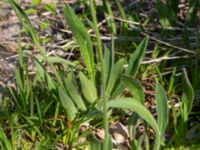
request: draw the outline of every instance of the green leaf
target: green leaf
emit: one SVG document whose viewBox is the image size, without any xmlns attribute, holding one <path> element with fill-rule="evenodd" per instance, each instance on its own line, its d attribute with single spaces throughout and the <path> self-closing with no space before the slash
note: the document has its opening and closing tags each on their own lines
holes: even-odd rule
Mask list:
<svg viewBox="0 0 200 150">
<path fill-rule="evenodd" d="M 43 124 L 44 122 L 44 118 L 42 114 L 41 104 L 39 103 L 38 98 L 35 98 L 37 108 L 37 112 L 39 117 L 40 123 Z"/>
<path fill-rule="evenodd" d="M 86 110 L 86 107 L 81 97 L 78 92 L 77 85 L 75 85 L 75 83 L 74 78 L 72 73 L 70 73 L 67 78 L 64 79 L 65 84 L 66 88 L 67 91 L 70 97 L 72 98 L 78 109 L 82 110 Z"/>
<path fill-rule="evenodd" d="M 161 135 L 160 136 L 162 144 L 164 144 L 165 132 L 168 122 L 169 118 L 168 120 L 168 111 L 169 113 L 168 107 L 167 98 L 165 94 L 165 92 L 161 85 L 159 84 L 157 84 L 156 89 L 156 97 L 155 95 L 156 102 L 156 106 L 158 117 L 158 124 Z"/>
<path fill-rule="evenodd" d="M 125 75 L 131 75 L 129 76 L 135 77 L 137 73 L 141 62 L 145 53 L 146 47 L 147 47 L 148 39 L 149 38 L 144 38 L 140 43 L 136 49 L 131 56 L 129 60 L 128 67 L 125 72 Z M 114 98 L 120 95 L 123 90 L 124 90 L 125 87 L 122 81 L 115 90 L 112 95 L 113 99 Z"/>
<path fill-rule="evenodd" d="M 119 0 L 115 0 L 116 3 L 119 11 L 119 14 L 122 20 L 127 20 L 126 17 L 125 11 L 123 9 L 122 5 L 121 5 Z M 128 28 L 128 24 L 126 22 L 122 21 L 121 22 L 121 28 L 120 26 L 121 34 L 124 35 L 125 34 Z"/>
<path fill-rule="evenodd" d="M 110 48 L 109 50 L 106 46 L 104 49 L 104 62 L 105 70 L 104 75 L 106 84 L 105 82 L 105 86 L 106 85 L 108 81 L 111 68 L 111 53 Z"/>
<path fill-rule="evenodd" d="M 115 85 L 117 80 L 119 79 L 122 74 L 124 70 L 124 66 L 123 68 L 124 62 L 125 61 L 123 58 L 119 60 L 118 61 L 116 64 L 115 63 L 111 70 L 109 77 L 108 83 L 106 89 L 108 93 L 112 93 L 111 92 L 113 89 Z"/>
<path fill-rule="evenodd" d="M 62 64 L 66 66 L 69 66 L 76 67 L 74 63 L 66 60 L 60 57 L 54 56 L 48 56 L 48 59 L 49 63 L 54 64 L 54 63 L 58 63 Z M 46 59 L 42 56 L 40 55 L 38 55 L 36 56 L 38 60 L 43 61 L 41 60 L 45 60 Z"/>
<path fill-rule="evenodd" d="M 88 138 L 90 145 L 90 150 L 101 150 L 101 146 L 102 146 L 99 140 L 92 135 L 91 134 Z"/>
<path fill-rule="evenodd" d="M 56 14 L 57 12 L 56 13 L 56 8 L 53 4 L 49 3 L 47 4 L 46 4 L 44 8 L 48 11 L 52 13 L 52 14 Z"/>
<path fill-rule="evenodd" d="M 145 97 L 142 86 L 139 80 L 133 78 L 129 76 L 123 76 L 123 78 L 122 78 L 125 85 L 130 91 L 133 97 L 139 102 L 144 105 L 145 101 Z"/>
<path fill-rule="evenodd" d="M 41 0 L 32 0 L 31 5 L 32 6 L 36 6 L 40 4 L 41 4 Z"/>
<path fill-rule="evenodd" d="M 189 80 L 185 69 L 184 68 L 183 75 L 184 73 L 183 80 L 183 86 L 182 101 L 182 107 L 183 111 L 184 121 L 187 121 L 188 119 L 188 117 L 193 105 L 194 96 L 194 92 L 191 84 Z"/>
<path fill-rule="evenodd" d="M 105 13 L 106 17 L 104 18 L 108 18 L 109 16 L 109 19 L 107 19 L 108 27 L 110 28 L 111 32 L 113 35 L 117 34 L 117 32 L 114 18 L 112 10 L 111 5 L 110 5 L 108 0 L 103 0 L 103 6 L 105 10 L 106 14 Z"/>
<path fill-rule="evenodd" d="M 36 31 L 31 23 L 31 22 L 26 14 L 20 6 L 13 0 L 8 0 L 8 1 L 10 4 L 12 8 L 15 12 L 18 18 L 28 34 L 31 38 L 34 43 L 34 44 L 38 45 L 39 43 L 39 39 L 37 35 L 36 36 Z"/>
<path fill-rule="evenodd" d="M 141 62 L 145 53 L 146 47 L 147 49 L 148 38 L 144 38 L 137 47 L 136 49 L 131 56 L 129 60 L 128 67 L 125 73 L 127 74 L 125 75 L 130 75 L 134 77 L 135 77 L 137 73 Z"/>
<path fill-rule="evenodd" d="M 155 149 L 159 149 L 160 145 L 160 133 L 158 125 L 155 120 L 153 116 L 151 114 L 147 109 L 146 107 L 141 104 L 137 101 L 132 99 L 133 98 L 121 98 L 119 99 L 115 99 L 108 102 L 108 107 L 114 108 L 129 109 L 135 112 L 143 119 L 148 123 L 151 125 L 154 130 L 156 134 L 155 148 Z"/>
<path fill-rule="evenodd" d="M 23 68 L 24 64 L 23 54 L 22 45 L 21 37 L 21 33 L 20 32 L 18 39 L 18 60 L 20 68 Z"/>
<path fill-rule="evenodd" d="M 62 86 L 59 86 L 58 89 L 59 97 L 61 104 L 61 105 L 63 108 L 66 114 L 69 121 L 72 121 L 75 117 L 76 112 L 77 114 L 77 110 L 72 100 L 68 95 L 67 93 Z"/>
<path fill-rule="evenodd" d="M 82 23 L 75 14 L 73 10 L 72 10 L 70 6 L 66 5 L 65 4 L 64 10 L 64 14 L 66 21 L 67 24 L 71 30 L 79 45 L 80 46 L 81 54 L 83 58 L 87 68 L 88 72 L 88 74 L 91 80 L 95 83 L 95 74 L 96 74 L 95 70 L 94 57 L 92 43 L 86 29 Z"/>
<path fill-rule="evenodd" d="M 13 150 L 12 146 L 9 140 L 3 130 L 1 126 L 0 129 L 0 148 L 2 149 L 9 150 Z"/>
<path fill-rule="evenodd" d="M 82 72 L 79 72 L 79 77 L 81 86 L 81 90 L 86 100 L 90 103 L 91 103 L 95 102 L 98 97 L 97 95 L 97 91 L 95 86 L 93 82 L 86 77 Z"/>
<path fill-rule="evenodd" d="M 24 91 L 24 87 L 23 78 L 21 75 L 20 70 L 16 70 L 15 75 L 16 81 L 18 88 L 22 91 Z"/>
<path fill-rule="evenodd" d="M 41 79 L 46 83 L 49 90 L 52 91 L 50 90 L 55 90 L 56 88 L 54 82 L 50 76 L 45 70 L 43 66 L 39 61 L 38 59 L 34 57 L 34 61 L 36 65 L 38 73 L 39 73 Z"/>
</svg>

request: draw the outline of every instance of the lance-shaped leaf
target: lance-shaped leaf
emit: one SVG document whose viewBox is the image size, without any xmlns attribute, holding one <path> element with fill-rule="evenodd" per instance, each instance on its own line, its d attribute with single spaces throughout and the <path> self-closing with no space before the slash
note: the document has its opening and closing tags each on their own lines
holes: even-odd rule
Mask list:
<svg viewBox="0 0 200 150">
<path fill-rule="evenodd" d="M 93 52 L 92 43 L 90 38 L 88 34 L 86 29 L 82 23 L 76 15 L 69 5 L 65 5 L 64 10 L 64 14 L 66 21 L 66 22 L 73 34 L 76 40 L 80 47 L 81 54 L 83 58 L 88 71 L 89 76 L 91 80 L 95 83 L 95 71 L 94 56 Z"/>
<path fill-rule="evenodd" d="M 160 136 L 162 144 L 164 144 L 165 132 L 168 122 L 168 111 L 169 113 L 168 109 L 167 98 L 165 94 L 165 92 L 161 85 L 159 84 L 157 84 L 156 89 L 156 98 L 155 96 L 156 102 L 156 108 L 158 116 L 158 124 L 161 135 Z"/>
<path fill-rule="evenodd" d="M 35 57 L 34 56 L 34 61 L 36 65 L 38 73 L 39 73 L 40 77 L 47 85 L 49 90 L 52 91 L 50 90 L 55 90 L 56 88 L 55 89 L 55 84 L 52 78 L 51 77 L 46 71 L 44 67 L 39 60 Z"/>
<path fill-rule="evenodd" d="M 111 71 L 109 77 L 108 83 L 106 88 L 108 92 L 108 93 L 112 93 L 111 92 L 113 89 L 116 82 L 120 77 L 122 74 L 124 70 L 123 66 L 124 64 L 124 59 L 120 59 L 120 61 L 119 59 L 115 65 L 114 63 L 114 65 L 111 69 Z"/>
<path fill-rule="evenodd" d="M 183 79 L 183 88 L 182 99 L 182 103 L 183 115 L 184 121 L 187 121 L 188 119 L 189 114 L 192 108 L 194 96 L 194 92 L 191 84 L 189 80 L 185 69 L 183 71 L 184 74 Z"/>
<path fill-rule="evenodd" d="M 128 76 L 123 76 L 123 81 L 125 85 L 130 91 L 133 97 L 139 102 L 144 105 L 145 101 L 145 97 L 142 86 L 139 80 L 133 78 Z"/>
<path fill-rule="evenodd" d="M 93 82 L 86 77 L 81 71 L 79 74 L 79 78 L 81 86 L 81 90 L 86 100 L 90 103 L 96 102 L 95 101 L 97 98 L 97 91 L 95 86 Z"/>
<path fill-rule="evenodd" d="M 148 38 L 144 38 L 137 47 L 133 54 L 131 56 L 129 60 L 128 67 L 126 71 L 126 75 L 130 75 L 134 77 L 135 77 L 135 76 L 137 73 L 141 62 L 145 53 L 146 48 L 147 47 L 148 39 Z"/>
<path fill-rule="evenodd" d="M 67 91 L 69 95 L 73 100 L 77 107 L 78 108 L 81 110 L 86 110 L 86 107 L 83 100 L 79 94 L 78 91 L 77 87 L 75 83 L 74 78 L 72 73 L 70 73 L 67 78 L 64 79 L 65 84 L 66 88 Z"/>
<path fill-rule="evenodd" d="M 154 130 L 156 134 L 156 139 L 154 147 L 156 150 L 159 149 L 161 143 L 160 142 L 160 133 L 158 125 L 151 113 L 149 112 L 147 108 L 137 101 L 131 98 L 122 98 L 118 99 L 115 99 L 108 102 L 108 107 L 110 108 L 114 108 L 129 109 L 135 112 L 143 119 L 148 123 L 151 125 Z"/>
<path fill-rule="evenodd" d="M 60 101 L 61 105 L 65 112 L 69 121 L 72 121 L 75 117 L 76 112 L 77 114 L 77 110 L 72 100 L 68 95 L 64 88 L 61 86 L 59 86 L 58 91 Z"/>
<path fill-rule="evenodd" d="M 133 77 L 135 77 L 137 73 L 141 62 L 145 53 L 146 47 L 147 47 L 148 39 L 149 38 L 144 38 L 140 43 L 136 49 L 131 56 L 129 60 L 128 67 L 125 72 L 125 75 L 129 75 Z M 125 87 L 122 81 L 115 90 L 112 95 L 113 98 L 117 97 L 124 89 Z"/>
</svg>

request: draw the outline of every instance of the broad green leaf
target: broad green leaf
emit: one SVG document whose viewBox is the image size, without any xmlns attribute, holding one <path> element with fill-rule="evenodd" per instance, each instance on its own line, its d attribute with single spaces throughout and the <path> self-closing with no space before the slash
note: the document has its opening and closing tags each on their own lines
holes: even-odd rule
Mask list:
<svg viewBox="0 0 200 150">
<path fill-rule="evenodd" d="M 123 68 L 124 63 L 124 59 L 119 59 L 121 60 L 117 60 L 119 61 L 115 64 L 114 65 L 111 70 L 109 77 L 108 83 L 106 89 L 108 93 L 112 93 L 111 92 L 113 89 L 116 83 L 116 82 L 121 76 L 124 70 L 124 66 Z"/>
<path fill-rule="evenodd" d="M 184 68 L 183 75 L 184 73 L 183 80 L 183 87 L 182 102 L 182 106 L 184 117 L 184 121 L 187 121 L 188 119 L 188 117 L 193 105 L 194 96 L 194 92 L 191 84 L 189 80 L 185 69 Z"/>
<path fill-rule="evenodd" d="M 81 86 L 81 90 L 86 100 L 90 103 L 96 102 L 94 101 L 98 98 L 97 94 L 97 91 L 95 86 L 93 82 L 86 77 L 82 72 L 79 72 L 79 77 Z"/>
<path fill-rule="evenodd" d="M 144 105 L 145 101 L 145 97 L 142 86 L 139 80 L 132 78 L 128 76 L 123 76 L 123 78 L 122 78 L 125 85 L 130 91 L 135 100 L 136 100 L 143 105 Z M 136 124 L 138 119 L 138 115 L 134 112 L 130 117 L 128 122 L 129 126 L 129 131 L 131 139 L 133 140 L 135 137 Z"/>
<path fill-rule="evenodd" d="M 71 73 L 70 73 L 67 78 L 64 79 L 65 83 L 66 89 L 70 97 L 72 98 L 78 109 L 82 110 L 86 110 L 86 107 L 81 97 L 78 92 L 78 88 L 77 90 L 75 83 L 74 82 L 73 74 Z"/>
<path fill-rule="evenodd" d="M 72 121 L 75 117 L 76 112 L 77 114 L 77 110 L 72 100 L 68 95 L 65 90 L 62 86 L 59 86 L 58 88 L 59 100 L 60 98 L 61 105 L 63 108 L 66 114 L 69 121 Z"/>
<path fill-rule="evenodd" d="M 155 120 L 151 113 L 148 110 L 148 109 L 137 101 L 132 99 L 133 98 L 121 98 L 119 99 L 115 99 L 108 102 L 108 107 L 114 108 L 129 109 L 135 112 L 143 119 L 148 123 L 151 125 L 154 130 L 156 134 L 156 139 L 154 148 L 157 150 L 158 148 L 159 150 L 160 144 L 160 133 L 158 125 Z"/>
<path fill-rule="evenodd" d="M 123 76 L 123 78 L 122 78 L 125 85 L 130 91 L 132 95 L 134 98 L 135 99 L 139 102 L 144 105 L 145 101 L 145 97 L 143 89 L 141 84 L 140 81 L 129 76 Z"/>
<path fill-rule="evenodd" d="M 156 103 L 156 108 L 158 116 L 158 124 L 161 135 L 160 136 L 162 144 L 164 144 L 165 132 L 168 122 L 169 118 L 168 120 L 168 111 L 169 113 L 168 107 L 167 98 L 165 94 L 165 92 L 161 85 L 159 84 L 157 84 L 156 89 L 156 97 L 155 95 Z"/>
<path fill-rule="evenodd" d="M 64 10 L 64 14 L 66 21 L 67 24 L 71 30 L 76 40 L 80 47 L 81 54 L 83 58 L 87 68 L 89 76 L 93 83 L 95 83 L 95 74 L 96 74 L 95 70 L 94 57 L 92 43 L 86 29 L 82 23 L 78 18 L 74 12 L 69 5 L 65 5 Z"/>
</svg>

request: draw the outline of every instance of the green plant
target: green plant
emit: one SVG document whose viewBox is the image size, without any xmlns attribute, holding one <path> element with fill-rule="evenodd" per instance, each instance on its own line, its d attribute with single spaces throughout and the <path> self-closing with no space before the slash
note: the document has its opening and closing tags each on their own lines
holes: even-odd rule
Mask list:
<svg viewBox="0 0 200 150">
<path fill-rule="evenodd" d="M 111 7 L 108 1 L 103 1 L 104 12 L 109 19 L 107 21 L 111 38 L 111 42 L 110 46 L 104 44 L 101 40 L 101 35 L 98 28 L 98 24 L 96 16 L 96 6 L 93 0 L 89 0 L 92 20 L 91 25 L 95 34 L 95 38 L 91 39 L 85 26 L 69 5 L 64 5 L 64 16 L 67 24 L 75 40 L 74 44 L 78 44 L 78 48 L 83 59 L 84 65 L 79 68 L 76 63 L 54 56 L 47 56 L 45 50 L 41 45 L 39 37 L 36 30 L 32 25 L 27 15 L 19 5 L 14 0 L 9 0 L 9 2 L 16 13 L 27 34 L 31 37 L 31 41 L 41 54 L 28 56 L 32 59 L 35 65 L 36 71 L 34 75 L 30 76 L 24 59 L 23 50 L 21 43 L 21 37 L 19 36 L 18 54 L 19 56 L 19 67 L 15 73 L 17 88 L 15 89 L 10 88 L 10 92 L 14 103 L 14 108 L 3 112 L 9 117 L 9 127 L 11 131 L 11 137 L 7 137 L 4 130 L 0 128 L 0 142 L 4 148 L 19 149 L 27 144 L 29 149 L 33 148 L 40 149 L 50 149 L 44 145 L 47 145 L 52 148 L 56 147 L 58 143 L 62 143 L 67 149 L 81 149 L 85 146 L 91 149 L 104 150 L 111 150 L 113 146 L 109 129 L 109 121 L 115 117 L 111 112 L 121 109 L 126 112 L 131 110 L 131 115 L 128 121 L 131 149 L 154 149 L 156 150 L 167 147 L 184 144 L 187 135 L 190 131 L 187 126 L 193 105 L 194 93 L 193 89 L 190 83 L 185 70 L 184 73 L 183 83 L 178 85 L 183 87 L 183 92 L 181 100 L 181 107 L 177 109 L 169 102 L 161 83 L 167 88 L 167 93 L 170 100 L 174 92 L 177 88 L 175 80 L 176 69 L 174 69 L 169 84 L 164 84 L 165 80 L 161 73 L 166 67 L 166 60 L 160 65 L 155 64 L 147 67 L 145 77 L 148 77 L 149 69 L 153 75 L 157 73 L 155 93 L 155 100 L 157 120 L 145 106 L 145 91 L 140 81 L 136 77 L 147 48 L 148 42 L 152 37 L 146 37 L 138 43 L 136 42 L 127 46 L 134 51 L 126 57 L 116 56 L 116 47 L 118 46 L 113 36 L 122 35 L 127 35 L 128 24 L 123 21 L 127 18 L 119 0 L 115 0 L 118 9 L 122 20 L 120 20 L 120 32 L 118 32 Z M 176 22 L 177 1 L 169 1 L 165 9 L 161 7 L 166 21 L 162 22 L 162 26 L 168 26 Z M 105 135 L 103 143 L 94 136 L 93 129 L 103 125 Z M 159 41 L 155 47 L 151 58 L 156 59 L 161 54 L 165 56 L 171 52 L 171 49 L 165 52 L 159 52 L 161 47 Z M 141 136 L 137 140 L 136 135 L 136 127 L 139 119 L 141 119 L 145 129 Z M 51 4 L 44 7 L 53 14 L 56 14 L 56 9 Z M 168 143 L 165 138 L 165 132 L 175 131 Z M 154 144 L 150 144 L 150 139 L 149 130 L 154 129 Z M 79 131 L 82 124 L 89 124 L 87 130 L 83 132 Z M 168 18 L 165 13 L 169 10 L 173 10 L 171 18 Z M 130 93 L 130 97 L 123 93 L 126 87 Z M 173 113 L 173 123 L 169 122 L 171 110 Z M 37 0 L 33 1 L 34 5 L 41 2 Z M 16 147 L 15 141 L 19 142 Z M 4 107 L 9 108 L 6 104 Z M 96 42 L 96 46 L 92 45 Z M 180 124 L 176 123 L 180 120 Z M 27 139 L 22 138 L 27 136 Z M 16 139 L 23 139 L 19 141 Z"/>
</svg>

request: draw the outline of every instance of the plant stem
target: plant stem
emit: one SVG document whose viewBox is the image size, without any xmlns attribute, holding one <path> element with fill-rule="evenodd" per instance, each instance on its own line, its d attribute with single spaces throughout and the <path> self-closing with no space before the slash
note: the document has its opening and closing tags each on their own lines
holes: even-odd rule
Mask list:
<svg viewBox="0 0 200 150">
<path fill-rule="evenodd" d="M 94 2 L 93 0 L 90 0 L 90 6 L 92 17 L 94 29 L 95 35 L 96 33 L 97 47 L 97 51 L 99 56 L 99 60 L 101 67 L 101 94 L 103 101 L 103 106 L 104 120 L 104 124 L 105 136 L 104 141 L 103 150 L 108 150 L 108 142 L 109 138 L 108 127 L 108 120 L 107 99 L 105 91 L 105 79 L 104 74 L 105 70 L 104 66 L 102 50 L 102 43 L 101 41 L 99 32 L 98 27 L 96 16 L 96 12 Z"/>
</svg>

